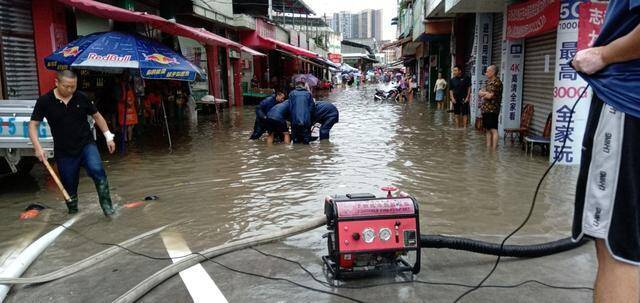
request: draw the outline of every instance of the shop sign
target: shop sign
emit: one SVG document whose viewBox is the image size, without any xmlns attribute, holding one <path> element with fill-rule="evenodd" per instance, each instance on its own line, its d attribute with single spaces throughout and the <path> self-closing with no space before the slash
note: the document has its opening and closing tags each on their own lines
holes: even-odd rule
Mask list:
<svg viewBox="0 0 640 303">
<path fill-rule="evenodd" d="M 492 14 L 488 13 L 476 13 L 476 19 L 474 39 L 474 43 L 475 63 L 472 70 L 472 90 L 470 108 L 470 117 L 480 117 L 481 113 L 480 108 L 482 100 L 478 96 L 478 91 L 486 84 L 486 79 L 485 72 L 491 61 L 492 29 Z"/>
<path fill-rule="evenodd" d="M 337 54 L 329 53 L 328 55 L 328 59 L 335 63 L 340 63 L 342 62 L 342 58 L 341 54 Z"/>
<path fill-rule="evenodd" d="M 236 59 L 240 58 L 240 52 L 238 52 L 238 51 L 234 49 L 230 49 L 229 52 L 229 57 L 232 58 Z"/>
<path fill-rule="evenodd" d="M 412 40 L 415 41 L 425 32 L 425 22 L 424 9 L 416 9 L 425 7 L 424 0 L 416 0 L 413 6 L 415 11 L 414 11 L 411 22 L 413 27 L 412 34 Z"/>
<path fill-rule="evenodd" d="M 207 56 L 205 47 L 200 42 L 184 37 L 178 36 L 178 39 L 182 55 L 190 62 L 201 69 L 207 77 L 211 77 L 208 71 Z M 192 92 L 196 98 L 209 94 L 209 82 L 205 79 L 199 77 L 196 81 L 190 82 Z"/>
<path fill-rule="evenodd" d="M 579 6 L 579 11 L 578 50 L 585 49 L 591 47 L 600 33 L 604 23 L 604 19 L 607 8 L 607 3 L 597 2 L 599 3 L 591 2 L 586 3 L 581 3 Z"/>
<path fill-rule="evenodd" d="M 288 43 L 291 45 L 298 47 L 299 45 L 299 34 L 297 31 L 293 30 L 289 30 L 289 39 Z"/>
<path fill-rule="evenodd" d="M 525 2 L 509 5 L 507 8 L 507 17 L 506 36 L 508 40 L 520 39 L 538 35 L 555 29 L 559 22 L 560 4 L 561 0 L 530 0 Z"/>
<path fill-rule="evenodd" d="M 524 59 L 524 44 L 522 39 L 513 41 L 503 40 L 502 56 L 501 77 L 503 84 L 503 90 L 501 116 L 499 130 L 501 136 L 504 132 L 504 128 L 520 128 L 521 111 Z"/>
<path fill-rule="evenodd" d="M 274 39 L 276 38 L 274 25 L 268 23 L 262 19 L 258 18 L 256 18 L 256 30 L 260 37 L 266 37 Z"/>
<path fill-rule="evenodd" d="M 579 5 L 585 1 L 577 0 L 561 0 L 560 21 L 557 32 L 556 63 L 553 96 L 551 147 L 549 161 L 551 162 L 557 159 L 557 164 L 564 165 L 578 165 L 581 160 L 582 139 L 584 134 L 591 96 L 591 90 L 585 91 L 586 83 L 569 64 L 570 60 L 574 57 L 578 49 Z M 579 96 L 585 93 L 573 112 L 572 108 Z M 562 148 L 565 141 L 566 145 Z"/>
<path fill-rule="evenodd" d="M 301 32 L 299 32 L 298 35 L 298 46 L 301 48 L 305 49 L 309 49 L 309 47 L 307 37 L 305 33 Z"/>
</svg>

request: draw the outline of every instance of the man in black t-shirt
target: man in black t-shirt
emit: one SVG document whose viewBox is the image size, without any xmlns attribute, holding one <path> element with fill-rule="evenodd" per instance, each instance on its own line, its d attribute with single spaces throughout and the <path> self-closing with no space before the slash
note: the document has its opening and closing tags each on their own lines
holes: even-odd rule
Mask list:
<svg viewBox="0 0 640 303">
<path fill-rule="evenodd" d="M 471 90 L 471 84 L 468 78 L 464 77 L 460 66 L 456 65 L 453 69 L 453 73 L 454 77 L 450 80 L 450 95 L 454 108 L 454 112 L 456 119 L 456 125 L 459 127 L 467 127 L 468 123 L 468 118 L 470 110 L 469 105 Z"/>
<path fill-rule="evenodd" d="M 114 214 L 106 175 L 89 125 L 87 116 L 92 116 L 97 126 L 103 133 L 110 153 L 115 152 L 114 136 L 109 130 L 106 122 L 93 103 L 83 93 L 76 91 L 77 85 L 77 76 L 72 72 L 67 70 L 58 73 L 55 80 L 56 87 L 46 94 L 39 97 L 34 108 L 29 125 L 29 135 L 34 147 L 36 156 L 42 161 L 47 161 L 47 157 L 38 140 L 38 128 L 41 121 L 46 118 L 51 130 L 54 141 L 54 155 L 63 186 L 70 196 L 70 200 L 66 202 L 70 214 L 78 213 L 78 204 L 77 189 L 79 181 L 79 172 L 80 166 L 84 167 L 87 173 L 94 181 L 99 198 L 99 202 L 105 216 L 110 216 Z"/>
</svg>

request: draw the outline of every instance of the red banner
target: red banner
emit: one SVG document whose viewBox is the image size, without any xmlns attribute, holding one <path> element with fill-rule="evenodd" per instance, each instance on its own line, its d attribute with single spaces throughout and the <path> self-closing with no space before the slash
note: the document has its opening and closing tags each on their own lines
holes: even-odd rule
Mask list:
<svg viewBox="0 0 640 303">
<path fill-rule="evenodd" d="M 607 7 L 607 3 L 597 3 L 590 2 L 586 3 L 580 3 L 579 8 L 579 17 L 578 42 L 577 49 L 580 50 L 588 48 L 592 46 L 599 35 L 602 27 L 604 23 L 604 19 Z"/>
<path fill-rule="evenodd" d="M 336 63 L 341 63 L 342 59 L 342 58 L 341 54 L 337 54 L 329 53 L 328 55 L 328 59 L 333 62 Z"/>
<path fill-rule="evenodd" d="M 507 21 L 506 38 L 509 40 L 514 40 L 539 35 L 555 29 L 558 26 L 560 10 L 560 0 L 530 0 L 525 2 L 509 5 L 507 9 Z"/>
</svg>

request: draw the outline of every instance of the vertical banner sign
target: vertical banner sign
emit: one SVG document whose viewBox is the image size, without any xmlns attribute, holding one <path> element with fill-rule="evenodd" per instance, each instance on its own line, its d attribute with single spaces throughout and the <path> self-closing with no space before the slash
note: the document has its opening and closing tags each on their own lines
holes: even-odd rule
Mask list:
<svg viewBox="0 0 640 303">
<path fill-rule="evenodd" d="M 480 89 L 486 84 L 486 77 L 484 74 L 491 61 L 491 52 L 490 52 L 492 41 L 492 14 L 488 13 L 477 13 L 476 18 L 474 41 L 475 63 L 472 72 L 472 88 L 470 108 L 470 120 L 473 124 L 477 117 L 481 117 L 481 113 L 479 109 L 481 105 L 481 101 L 477 94 Z"/>
<path fill-rule="evenodd" d="M 599 35 L 602 27 L 604 23 L 604 19 L 607 8 L 607 3 L 600 2 L 596 3 L 587 2 L 589 3 L 581 3 L 579 6 L 579 23 L 578 50 L 586 49 L 592 46 Z"/>
<path fill-rule="evenodd" d="M 504 135 L 504 128 L 519 128 L 521 116 L 522 94 L 524 59 L 524 39 L 508 40 L 506 38 L 507 25 L 503 26 L 503 34 L 502 49 L 502 57 L 500 70 L 501 72 L 501 80 L 503 84 L 503 88 L 502 105 L 500 118 L 499 130 L 500 136 Z M 507 21 L 505 18 L 504 23 L 506 25 Z"/>
<path fill-rule="evenodd" d="M 568 63 L 576 55 L 578 44 L 579 5 L 585 0 L 562 0 L 560 11 L 560 21 L 558 25 L 557 36 L 555 75 L 553 97 L 553 106 L 550 162 L 557 160 L 557 164 L 566 165 L 577 165 L 581 162 L 582 139 L 584 134 L 591 96 L 591 90 L 587 91 L 576 107 L 572 114 L 571 110 L 573 105 L 586 88 L 586 83 Z M 561 148 L 566 139 L 566 147 Z"/>
</svg>

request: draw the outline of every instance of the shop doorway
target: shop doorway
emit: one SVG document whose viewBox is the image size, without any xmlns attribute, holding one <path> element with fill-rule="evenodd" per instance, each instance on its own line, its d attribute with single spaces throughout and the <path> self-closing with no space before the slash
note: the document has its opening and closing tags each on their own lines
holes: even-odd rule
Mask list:
<svg viewBox="0 0 640 303">
<path fill-rule="evenodd" d="M 226 100 L 231 101 L 228 94 L 229 82 L 227 60 L 228 56 L 226 48 L 220 47 L 218 49 L 218 78 L 221 82 L 219 93 L 221 98 Z"/>
</svg>

